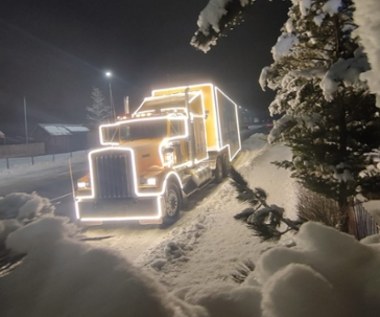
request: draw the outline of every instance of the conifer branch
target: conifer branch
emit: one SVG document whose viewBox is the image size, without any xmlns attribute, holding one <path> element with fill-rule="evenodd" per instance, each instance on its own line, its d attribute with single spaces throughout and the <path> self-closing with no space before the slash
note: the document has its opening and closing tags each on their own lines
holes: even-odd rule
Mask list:
<svg viewBox="0 0 380 317">
<path fill-rule="evenodd" d="M 292 230 L 297 232 L 302 222 L 296 222 L 288 218 L 284 218 L 284 209 L 275 205 L 268 205 L 266 201 L 267 195 L 265 191 L 261 188 L 255 188 L 252 190 L 243 176 L 232 167 L 230 173 L 231 183 L 235 188 L 237 192 L 237 199 L 242 202 L 248 202 L 252 207 L 247 208 L 238 214 L 234 216 L 235 219 L 245 221 L 248 225 L 248 227 L 254 230 L 256 235 L 260 237 L 262 240 L 279 239 L 284 234 Z M 282 224 L 286 224 L 286 229 L 283 231 L 279 230 Z"/>
</svg>

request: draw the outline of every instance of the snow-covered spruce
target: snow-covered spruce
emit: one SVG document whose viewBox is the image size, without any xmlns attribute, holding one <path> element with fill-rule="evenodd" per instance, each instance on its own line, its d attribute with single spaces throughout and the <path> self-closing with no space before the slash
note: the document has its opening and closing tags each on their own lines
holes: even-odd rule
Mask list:
<svg viewBox="0 0 380 317">
<path fill-rule="evenodd" d="M 362 178 L 358 176 L 368 163 L 365 154 L 380 146 L 380 140 L 378 132 L 380 128 L 380 119 L 374 96 L 370 92 L 366 83 L 359 76 L 370 69 L 365 55 L 357 40 L 351 35 L 355 27 L 352 16 L 354 8 L 351 0 L 310 0 L 306 1 L 294 0 L 288 14 L 289 18 L 282 29 L 282 34 L 272 50 L 274 63 L 264 69 L 260 78 L 260 83 L 276 92 L 276 97 L 270 106 L 271 115 L 282 116 L 276 123 L 269 137 L 269 141 L 283 141 L 292 149 L 293 155 L 292 160 L 279 162 L 279 166 L 290 169 L 293 176 L 309 189 L 322 194 L 337 201 L 343 216 L 350 215 L 352 197 L 365 186 L 369 188 L 376 183 L 376 178 Z M 347 221 L 343 219 L 342 228 L 347 231 Z"/>
<path fill-rule="evenodd" d="M 87 113 L 87 119 L 91 128 L 96 129 L 99 125 L 99 124 L 107 122 L 108 120 L 112 118 L 112 110 L 110 105 L 106 104 L 105 99 L 102 92 L 99 88 L 93 88 L 91 94 L 92 104 L 86 107 Z"/>
</svg>

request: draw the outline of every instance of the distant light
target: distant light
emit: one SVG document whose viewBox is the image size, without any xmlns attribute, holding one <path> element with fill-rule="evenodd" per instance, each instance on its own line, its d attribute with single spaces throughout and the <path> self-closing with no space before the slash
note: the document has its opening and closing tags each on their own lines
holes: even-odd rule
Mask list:
<svg viewBox="0 0 380 317">
<path fill-rule="evenodd" d="M 105 73 L 106 77 L 110 78 L 111 76 L 112 78 L 112 72 L 108 71 Z"/>
</svg>

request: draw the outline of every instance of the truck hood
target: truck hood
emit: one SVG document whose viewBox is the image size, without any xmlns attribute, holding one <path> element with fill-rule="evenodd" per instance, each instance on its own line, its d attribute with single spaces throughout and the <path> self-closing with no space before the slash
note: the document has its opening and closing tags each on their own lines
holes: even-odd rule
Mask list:
<svg viewBox="0 0 380 317">
<path fill-rule="evenodd" d="M 135 155 L 137 174 L 140 176 L 145 174 L 153 169 L 157 170 L 157 168 L 163 168 L 159 152 L 159 147 L 162 140 L 161 138 L 159 139 L 150 139 L 131 141 L 122 144 L 120 145 L 134 149 Z"/>
</svg>

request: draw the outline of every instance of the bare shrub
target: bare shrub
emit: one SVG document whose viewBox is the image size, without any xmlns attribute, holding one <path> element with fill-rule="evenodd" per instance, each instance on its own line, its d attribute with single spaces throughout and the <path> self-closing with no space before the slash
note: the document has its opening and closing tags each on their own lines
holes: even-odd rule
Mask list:
<svg viewBox="0 0 380 317">
<path fill-rule="evenodd" d="M 297 210 L 299 219 L 303 222 L 310 221 L 314 221 L 319 222 L 331 227 L 338 228 L 341 222 L 341 212 L 340 214 L 338 203 L 335 201 L 302 187 L 299 189 L 298 196 Z"/>
</svg>

